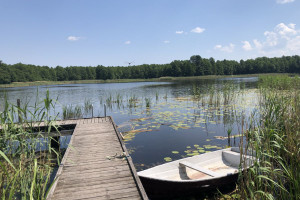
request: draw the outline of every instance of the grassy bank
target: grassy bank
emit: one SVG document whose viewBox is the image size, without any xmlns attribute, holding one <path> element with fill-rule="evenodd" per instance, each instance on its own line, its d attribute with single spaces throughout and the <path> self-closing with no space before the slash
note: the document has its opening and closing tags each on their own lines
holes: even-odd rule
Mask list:
<svg viewBox="0 0 300 200">
<path fill-rule="evenodd" d="M 113 80 L 85 80 L 67 81 L 45 81 L 27 82 L 14 82 L 10 84 L 0 84 L 0 88 L 22 87 L 34 86 L 49 85 L 56 85 L 75 84 L 89 84 L 108 83 L 119 83 L 136 82 L 155 81 L 159 81 L 159 79 L 115 79 Z"/>
<path fill-rule="evenodd" d="M 218 78 L 239 77 L 256 77 L 263 74 L 249 74 L 245 75 L 230 75 L 218 76 L 214 75 L 204 76 L 182 77 L 164 77 L 148 79 L 123 79 L 103 80 L 86 80 L 66 81 L 46 81 L 26 82 L 14 82 L 10 84 L 0 84 L 0 88 L 21 87 L 33 86 L 48 85 L 53 85 L 74 84 L 87 84 L 108 83 L 118 83 L 139 82 L 145 82 L 172 81 L 188 80 L 201 79 L 209 79 Z M 274 75 L 279 75 L 277 74 L 271 74 Z"/>
</svg>

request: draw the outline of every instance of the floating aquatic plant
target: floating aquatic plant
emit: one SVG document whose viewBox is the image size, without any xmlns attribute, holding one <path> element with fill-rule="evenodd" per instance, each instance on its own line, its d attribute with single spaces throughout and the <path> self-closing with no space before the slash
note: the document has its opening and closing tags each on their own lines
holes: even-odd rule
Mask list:
<svg viewBox="0 0 300 200">
<path fill-rule="evenodd" d="M 166 157 L 163 159 L 167 162 L 168 162 L 172 161 L 172 158 L 168 157 Z"/>
</svg>

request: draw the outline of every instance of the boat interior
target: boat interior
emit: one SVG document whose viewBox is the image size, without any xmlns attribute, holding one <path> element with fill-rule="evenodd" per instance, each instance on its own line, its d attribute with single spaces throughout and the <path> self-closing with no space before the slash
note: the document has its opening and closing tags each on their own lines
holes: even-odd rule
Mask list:
<svg viewBox="0 0 300 200">
<path fill-rule="evenodd" d="M 141 176 L 158 179 L 177 181 L 193 180 L 210 179 L 218 177 L 226 176 L 238 173 L 240 163 L 241 155 L 237 148 L 228 148 L 230 149 L 221 150 L 213 152 L 191 157 L 175 161 L 151 168 L 138 173 L 140 177 Z M 242 168 L 248 168 L 253 161 L 253 157 L 248 155 L 244 155 L 247 164 Z"/>
</svg>

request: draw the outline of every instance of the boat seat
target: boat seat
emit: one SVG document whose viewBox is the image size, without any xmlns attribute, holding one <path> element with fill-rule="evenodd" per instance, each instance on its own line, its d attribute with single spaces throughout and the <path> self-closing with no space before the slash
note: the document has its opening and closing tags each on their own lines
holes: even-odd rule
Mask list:
<svg viewBox="0 0 300 200">
<path fill-rule="evenodd" d="M 179 166 L 182 167 L 188 167 L 192 169 L 203 173 L 213 177 L 218 177 L 223 175 L 220 174 L 210 170 L 196 165 L 186 161 L 181 161 L 180 163 L 179 161 Z"/>
<path fill-rule="evenodd" d="M 224 151 L 223 150 L 222 155 L 226 162 L 230 163 L 232 166 L 237 167 L 240 165 L 241 154 L 237 152 L 231 151 Z M 251 158 L 251 156 L 247 155 L 243 155 L 243 157 L 247 162 L 248 164 L 252 163 Z"/>
</svg>

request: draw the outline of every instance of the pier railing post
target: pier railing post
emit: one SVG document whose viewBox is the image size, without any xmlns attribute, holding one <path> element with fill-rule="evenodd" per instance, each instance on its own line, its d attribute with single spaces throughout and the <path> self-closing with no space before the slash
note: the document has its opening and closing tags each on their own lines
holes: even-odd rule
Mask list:
<svg viewBox="0 0 300 200">
<path fill-rule="evenodd" d="M 106 104 L 104 104 L 104 117 L 106 117 Z"/>
</svg>

